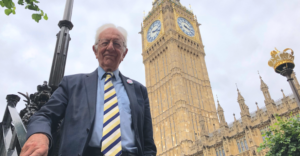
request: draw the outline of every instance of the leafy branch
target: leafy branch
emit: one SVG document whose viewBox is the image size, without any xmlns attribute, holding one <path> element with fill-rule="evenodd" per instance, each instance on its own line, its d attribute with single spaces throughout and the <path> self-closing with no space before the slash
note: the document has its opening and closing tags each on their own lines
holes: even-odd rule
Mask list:
<svg viewBox="0 0 300 156">
<path fill-rule="evenodd" d="M 48 18 L 47 14 L 42 11 L 44 10 L 42 10 L 38 7 L 37 3 L 39 3 L 39 1 L 35 0 L 18 0 L 18 4 L 23 6 L 26 5 L 25 8 L 26 9 L 33 10 L 31 11 L 35 11 L 38 13 L 33 13 L 31 18 L 37 22 L 38 22 L 43 18 L 44 20 L 48 20 Z M 12 1 L 14 0 L 0 0 L 0 6 L 6 9 L 4 11 L 7 16 L 9 16 L 11 14 L 16 14 L 16 7 L 14 2 Z"/>
<path fill-rule="evenodd" d="M 275 122 L 271 127 L 270 125 L 270 130 L 263 133 L 262 136 L 266 138 L 265 139 L 258 149 L 258 153 L 264 149 L 268 149 L 269 150 L 266 156 L 297 156 L 300 152 L 300 127 L 299 116 L 298 114 L 295 118 L 291 114 L 289 119 L 285 119 L 281 118 L 278 116 L 276 116 L 277 122 Z"/>
</svg>

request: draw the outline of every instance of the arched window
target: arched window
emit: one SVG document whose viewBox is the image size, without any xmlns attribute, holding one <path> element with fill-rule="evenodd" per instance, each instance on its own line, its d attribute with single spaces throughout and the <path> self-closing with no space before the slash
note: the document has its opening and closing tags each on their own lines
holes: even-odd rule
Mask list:
<svg viewBox="0 0 300 156">
<path fill-rule="evenodd" d="M 239 151 L 241 153 L 249 149 L 247 143 L 245 136 L 244 137 L 237 139 L 236 139 Z"/>
<path fill-rule="evenodd" d="M 244 141 L 245 149 L 248 150 L 248 147 L 247 142 L 244 136 Z"/>
<path fill-rule="evenodd" d="M 220 147 L 218 147 L 214 150 L 216 150 L 216 156 L 225 156 L 224 150 L 222 146 Z"/>
<path fill-rule="evenodd" d="M 237 141 L 238 148 L 240 153 L 242 152 L 240 146 L 239 142 Z"/>
</svg>

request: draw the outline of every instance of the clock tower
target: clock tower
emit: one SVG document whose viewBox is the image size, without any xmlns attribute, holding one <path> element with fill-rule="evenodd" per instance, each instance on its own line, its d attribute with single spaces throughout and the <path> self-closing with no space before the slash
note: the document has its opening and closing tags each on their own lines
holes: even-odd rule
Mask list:
<svg viewBox="0 0 300 156">
<path fill-rule="evenodd" d="M 192 11 L 181 5 L 180 0 L 154 0 L 152 9 L 143 21 L 140 33 L 142 37 L 142 53 L 146 76 L 146 85 L 148 92 L 153 125 L 154 140 L 157 147 L 158 155 L 167 155 L 178 156 L 191 153 L 191 147 L 195 145 L 201 138 L 205 138 L 211 132 L 219 128 L 219 123 L 205 61 L 205 53 L 199 28 L 200 25 Z"/>
</svg>

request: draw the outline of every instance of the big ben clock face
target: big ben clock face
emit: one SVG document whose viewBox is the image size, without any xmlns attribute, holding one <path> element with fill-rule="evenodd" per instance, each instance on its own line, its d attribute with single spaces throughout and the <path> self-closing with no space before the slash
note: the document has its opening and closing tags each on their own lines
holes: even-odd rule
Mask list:
<svg viewBox="0 0 300 156">
<path fill-rule="evenodd" d="M 195 34 L 194 28 L 193 27 L 190 22 L 185 19 L 186 18 L 178 17 L 177 22 L 180 28 L 183 32 L 189 36 L 193 37 Z"/>
<path fill-rule="evenodd" d="M 155 40 L 160 32 L 161 28 L 161 23 L 158 19 L 157 21 L 153 22 L 149 29 L 147 33 L 147 38 L 148 42 L 151 42 Z"/>
</svg>

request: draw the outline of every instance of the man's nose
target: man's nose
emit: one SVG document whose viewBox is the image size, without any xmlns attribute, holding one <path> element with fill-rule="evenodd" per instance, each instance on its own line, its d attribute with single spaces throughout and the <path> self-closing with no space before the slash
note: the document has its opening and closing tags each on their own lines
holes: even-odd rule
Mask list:
<svg viewBox="0 0 300 156">
<path fill-rule="evenodd" d="M 107 50 L 114 50 L 113 42 L 111 41 L 110 41 L 107 47 Z"/>
</svg>

